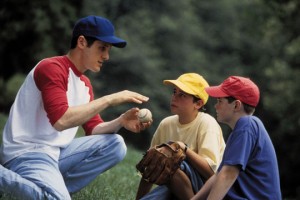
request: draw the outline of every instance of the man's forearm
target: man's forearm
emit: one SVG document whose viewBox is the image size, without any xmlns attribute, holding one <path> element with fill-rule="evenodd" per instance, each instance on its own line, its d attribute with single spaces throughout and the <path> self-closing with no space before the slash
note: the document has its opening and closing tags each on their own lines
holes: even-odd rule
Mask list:
<svg viewBox="0 0 300 200">
<path fill-rule="evenodd" d="M 97 114 L 105 109 L 109 106 L 109 102 L 107 101 L 106 97 L 102 97 L 102 98 L 97 99 L 90 102 L 86 104 L 78 106 L 69 107 L 62 117 L 54 124 L 54 128 L 59 131 L 62 131 L 66 129 L 78 126 L 83 124 Z"/>
<path fill-rule="evenodd" d="M 117 118 L 113 120 L 108 122 L 104 122 L 98 125 L 93 129 L 92 134 L 100 134 L 109 133 L 113 133 L 117 132 L 121 127 L 122 129 L 122 126 L 120 120 L 121 120 L 119 116 L 118 118 Z"/>
</svg>

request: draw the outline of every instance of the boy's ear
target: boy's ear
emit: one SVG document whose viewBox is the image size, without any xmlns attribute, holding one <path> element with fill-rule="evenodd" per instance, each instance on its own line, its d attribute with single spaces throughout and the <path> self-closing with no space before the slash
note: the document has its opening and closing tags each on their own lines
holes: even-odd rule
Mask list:
<svg viewBox="0 0 300 200">
<path fill-rule="evenodd" d="M 202 106 L 203 108 L 203 101 L 201 99 L 197 101 L 196 104 L 197 107 L 196 107 L 198 111 Z"/>
<path fill-rule="evenodd" d="M 240 110 L 242 107 L 242 102 L 239 100 L 235 100 L 234 104 L 235 102 L 235 107 L 233 108 Z"/>
</svg>

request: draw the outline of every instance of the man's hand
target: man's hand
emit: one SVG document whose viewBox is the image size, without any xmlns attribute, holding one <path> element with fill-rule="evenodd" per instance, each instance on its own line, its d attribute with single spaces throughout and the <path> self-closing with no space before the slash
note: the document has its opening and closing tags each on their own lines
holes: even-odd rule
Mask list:
<svg viewBox="0 0 300 200">
<path fill-rule="evenodd" d="M 138 114 L 139 109 L 137 108 L 132 108 L 121 115 L 121 125 L 126 129 L 130 131 L 135 133 L 139 133 L 140 131 L 144 130 L 149 127 L 152 123 L 153 122 L 152 120 L 146 123 L 142 123 L 139 121 L 137 116 Z"/>
<path fill-rule="evenodd" d="M 140 104 L 149 100 L 149 98 L 145 96 L 138 93 L 127 90 L 126 90 L 119 92 L 115 93 L 105 96 L 110 106 L 114 106 L 127 102 L 131 102 Z"/>
</svg>

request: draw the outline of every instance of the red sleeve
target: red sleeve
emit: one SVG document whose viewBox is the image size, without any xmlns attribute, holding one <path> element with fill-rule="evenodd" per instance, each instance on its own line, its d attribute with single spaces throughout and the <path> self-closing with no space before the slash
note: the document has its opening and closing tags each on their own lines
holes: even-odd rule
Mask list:
<svg viewBox="0 0 300 200">
<path fill-rule="evenodd" d="M 103 120 L 100 115 L 101 114 L 97 114 L 84 124 L 82 126 L 85 131 L 86 136 L 87 135 L 91 135 L 92 134 L 92 130 L 99 124 L 103 122 Z M 90 101 L 93 101 L 94 99 L 93 89 L 91 84 L 89 80 L 85 75 L 81 76 L 82 81 L 90 88 L 89 92 L 90 96 Z"/>
<path fill-rule="evenodd" d="M 99 114 L 97 114 L 86 123 L 82 125 L 83 129 L 85 130 L 85 134 L 87 135 L 91 135 L 94 128 L 99 124 L 103 122 L 103 121 Z"/>
<path fill-rule="evenodd" d="M 58 119 L 60 119 L 69 107 L 67 98 L 68 80 L 69 72 L 69 68 L 58 62 L 51 60 L 42 60 L 38 65 L 35 70 L 34 75 L 34 79 L 37 86 L 41 93 L 44 105 L 44 108 L 50 121 L 52 125 L 56 123 Z M 99 114 L 97 114 L 88 121 L 82 126 L 84 128 L 86 135 L 90 135 L 95 126 L 103 122 L 103 121 Z M 90 101 L 94 100 L 93 88 L 89 80 L 86 76 L 82 75 L 81 79 L 86 85 L 89 89 L 90 97 Z"/>
<path fill-rule="evenodd" d="M 34 79 L 36 84 L 38 88 L 41 92 L 42 98 L 44 104 L 44 108 L 46 112 L 51 124 L 55 124 L 58 119 L 66 112 L 69 106 L 68 105 L 67 96 L 66 96 L 68 76 L 68 71 L 65 67 L 60 65 L 57 63 L 46 60 L 44 60 L 39 63 L 34 72 Z"/>
</svg>

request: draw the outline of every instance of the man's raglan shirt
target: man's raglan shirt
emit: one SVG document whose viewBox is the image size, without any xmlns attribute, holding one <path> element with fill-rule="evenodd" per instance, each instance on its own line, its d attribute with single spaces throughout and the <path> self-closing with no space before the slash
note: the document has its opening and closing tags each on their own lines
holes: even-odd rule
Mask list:
<svg viewBox="0 0 300 200">
<path fill-rule="evenodd" d="M 33 68 L 26 78 L 17 95 L 14 103 L 11 108 L 9 117 L 3 131 L 3 142 L 0 153 L 2 164 L 26 152 L 42 152 L 47 154 L 57 161 L 58 159 L 61 147 L 66 147 L 74 138 L 79 127 L 70 128 L 63 131 L 57 131 L 53 126 L 71 106 L 76 106 L 88 103 L 94 99 L 91 83 L 87 77 L 77 70 L 73 63 L 65 56 L 59 56 L 42 60 Z M 97 114 L 83 125 L 86 135 L 90 134 L 95 126 L 103 122 L 99 114 Z"/>
</svg>

